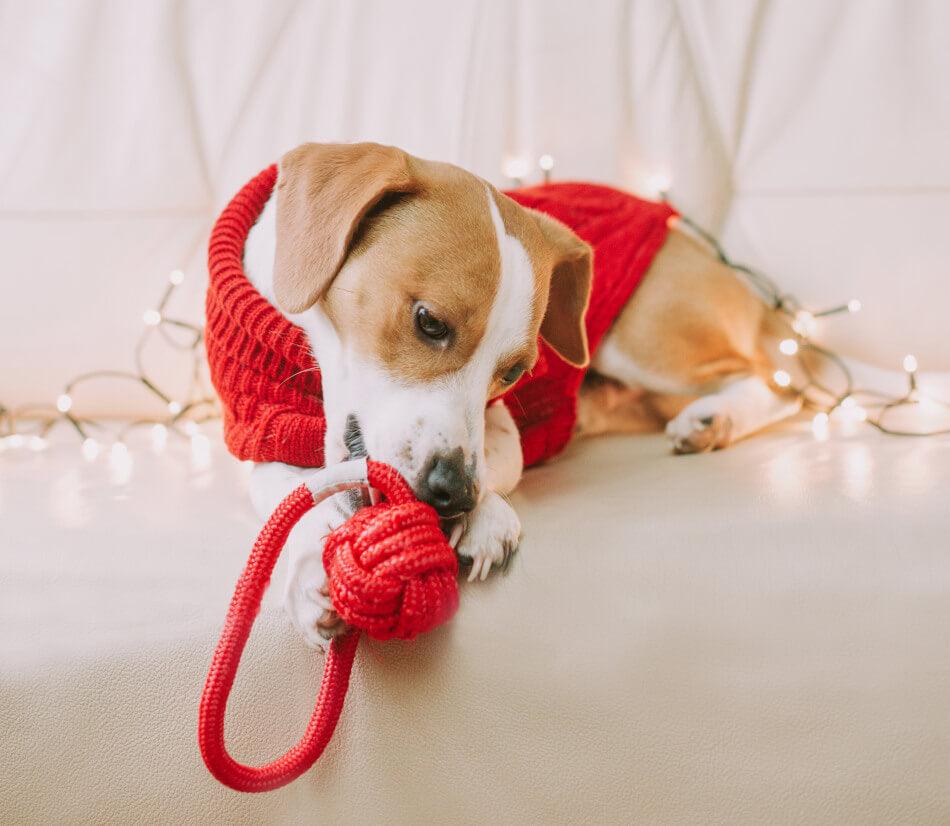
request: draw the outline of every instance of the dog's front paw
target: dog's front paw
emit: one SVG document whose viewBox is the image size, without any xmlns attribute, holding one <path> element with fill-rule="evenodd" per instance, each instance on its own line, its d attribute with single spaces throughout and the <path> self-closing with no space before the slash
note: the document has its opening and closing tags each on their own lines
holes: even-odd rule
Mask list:
<svg viewBox="0 0 950 826">
<path fill-rule="evenodd" d="M 682 454 L 703 452 L 720 449 L 727 446 L 730 441 L 733 427 L 731 418 L 725 413 L 691 409 L 691 404 L 667 424 L 666 433 L 672 443 L 674 452 Z"/>
<path fill-rule="evenodd" d="M 285 610 L 294 627 L 311 647 L 326 650 L 331 640 L 346 631 L 346 625 L 338 616 L 329 598 L 322 562 L 322 547 L 319 543 L 311 548 L 299 549 L 291 558 L 284 598 Z"/>
<path fill-rule="evenodd" d="M 519 518 L 507 500 L 495 492 L 490 492 L 469 516 L 467 526 L 456 549 L 463 562 L 471 559 L 471 568 L 467 581 L 485 580 L 493 567 L 504 568 L 517 549 L 521 538 L 521 526 Z"/>
</svg>

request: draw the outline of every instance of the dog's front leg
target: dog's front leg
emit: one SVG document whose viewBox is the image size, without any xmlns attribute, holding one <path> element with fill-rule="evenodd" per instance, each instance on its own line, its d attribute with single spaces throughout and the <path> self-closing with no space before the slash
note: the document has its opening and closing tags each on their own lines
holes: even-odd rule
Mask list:
<svg viewBox="0 0 950 826">
<path fill-rule="evenodd" d="M 472 561 L 468 580 L 485 579 L 493 567 L 503 568 L 517 548 L 521 537 L 521 522 L 506 497 L 517 485 L 523 470 L 523 457 L 518 430 L 507 408 L 503 403 L 497 402 L 486 409 L 485 453 L 487 492 L 468 518 L 466 528 L 456 550 L 460 556 Z"/>
<path fill-rule="evenodd" d="M 322 560 L 324 539 L 333 530 L 341 525 L 353 513 L 352 498 L 346 493 L 341 493 L 322 502 L 302 517 L 291 533 L 287 543 L 288 567 L 284 595 L 285 609 L 292 623 L 307 643 L 312 647 L 325 648 L 331 638 L 344 631 L 344 626 L 333 608 L 326 591 L 326 578 Z M 262 519 L 266 519 L 284 497 L 315 471 L 276 463 L 256 465 L 251 478 L 251 499 Z"/>
</svg>

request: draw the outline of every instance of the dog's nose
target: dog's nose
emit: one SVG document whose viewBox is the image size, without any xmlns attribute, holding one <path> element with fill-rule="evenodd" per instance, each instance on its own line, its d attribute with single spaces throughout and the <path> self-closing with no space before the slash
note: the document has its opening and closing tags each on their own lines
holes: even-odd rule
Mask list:
<svg viewBox="0 0 950 826">
<path fill-rule="evenodd" d="M 433 506 L 441 516 L 454 516 L 474 509 L 477 500 L 473 478 L 466 468 L 463 453 L 459 447 L 450 452 L 435 454 L 431 459 L 422 473 L 417 492 L 419 498 Z"/>
</svg>

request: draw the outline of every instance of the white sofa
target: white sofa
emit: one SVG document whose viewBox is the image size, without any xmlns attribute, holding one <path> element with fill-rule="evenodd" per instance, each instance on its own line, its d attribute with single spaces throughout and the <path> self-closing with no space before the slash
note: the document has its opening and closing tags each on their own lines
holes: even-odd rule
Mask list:
<svg viewBox="0 0 950 826">
<path fill-rule="evenodd" d="M 284 791 L 253 797 L 228 792 L 206 775 L 194 737 L 198 695 L 231 589 L 257 529 L 245 493 L 246 469 L 226 455 L 213 428 L 210 465 L 173 442 L 160 457 L 133 443 L 131 475 L 104 456 L 88 464 L 64 430 L 45 453 L 8 449 L 0 456 L 0 814 L 3 823 L 466 823 L 945 823 L 950 821 L 950 624 L 946 440 L 901 440 L 835 425 L 825 442 L 799 421 L 715 455 L 673 458 L 659 436 L 576 444 L 562 460 L 529 473 L 515 499 L 527 536 L 509 575 L 463 591 L 461 612 L 450 626 L 410 645 L 362 645 L 341 727 L 317 769 Z M 504 158 L 553 154 L 556 178 L 595 178 L 647 193 L 666 178 L 674 201 L 810 305 L 824 307 L 858 296 L 864 311 L 826 323 L 819 335 L 867 365 L 890 369 L 912 350 L 935 387 L 950 371 L 945 331 L 950 204 L 950 7 L 938 0 L 530 2 L 156 3 L 5 3 L 0 28 L 1 110 L 0 184 L 2 404 L 53 399 L 69 376 L 92 367 L 127 366 L 142 318 L 175 266 L 187 272 L 175 313 L 200 320 L 206 234 L 219 208 L 245 179 L 299 141 L 376 139 L 467 166 L 502 185 Z M 299 644 L 281 614 L 275 588 L 262 614 L 235 692 L 229 739 L 239 757 L 264 760 L 297 737 L 309 712 L 322 660 Z M 76 395 L 78 409 L 118 416 L 149 415 L 151 401 L 103 382 Z M 150 370 L 173 387 L 183 367 L 159 348 L 148 353 Z"/>
</svg>

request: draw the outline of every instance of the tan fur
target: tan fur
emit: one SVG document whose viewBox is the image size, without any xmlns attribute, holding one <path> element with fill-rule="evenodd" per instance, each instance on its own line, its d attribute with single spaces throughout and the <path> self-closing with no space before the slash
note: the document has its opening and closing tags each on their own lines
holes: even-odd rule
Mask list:
<svg viewBox="0 0 950 826">
<path fill-rule="evenodd" d="M 592 374 L 585 381 L 578 400 L 577 430 L 580 435 L 589 436 L 616 433 L 643 433 L 659 430 L 665 422 L 650 405 L 646 392 L 641 388 L 628 388 L 613 381 Z"/>
</svg>

